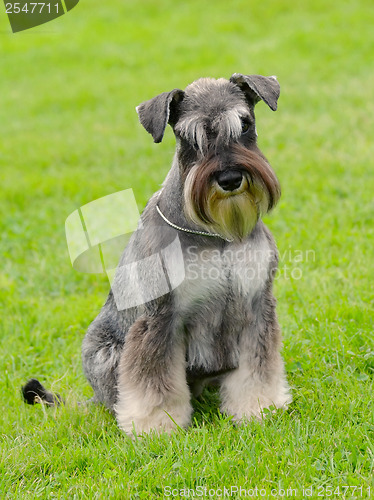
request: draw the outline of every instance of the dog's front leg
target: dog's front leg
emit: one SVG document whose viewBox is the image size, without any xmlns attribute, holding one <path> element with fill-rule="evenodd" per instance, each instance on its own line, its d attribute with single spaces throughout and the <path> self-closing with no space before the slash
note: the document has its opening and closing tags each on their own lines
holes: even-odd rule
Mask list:
<svg viewBox="0 0 374 500">
<path fill-rule="evenodd" d="M 129 435 L 147 433 L 151 431 L 170 432 L 178 426 L 185 427 L 189 424 L 192 411 L 190 400 L 190 393 L 186 379 L 186 371 L 185 348 L 183 337 L 175 334 L 173 327 L 173 320 L 169 312 L 165 311 L 154 315 L 139 317 L 128 331 L 119 366 L 118 385 L 118 398 L 115 411 L 119 426 Z"/>
<path fill-rule="evenodd" d="M 270 407 L 285 408 L 292 400 L 285 374 L 283 361 L 279 351 L 281 344 L 281 335 L 275 311 L 275 301 L 269 289 L 257 302 L 254 306 L 254 321 L 243 330 L 240 342 L 240 348 L 239 367 L 225 376 L 222 382 L 220 391 L 221 395 L 221 410 L 228 415 L 232 415 L 235 421 L 240 422 L 254 418 L 261 419 L 263 415 L 263 410 Z"/>
</svg>

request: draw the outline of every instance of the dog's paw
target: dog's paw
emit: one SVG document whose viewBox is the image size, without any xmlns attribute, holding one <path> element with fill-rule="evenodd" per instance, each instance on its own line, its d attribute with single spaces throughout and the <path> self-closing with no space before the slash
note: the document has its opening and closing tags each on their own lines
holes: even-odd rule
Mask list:
<svg viewBox="0 0 374 500">
<path fill-rule="evenodd" d="M 169 411 L 165 409 L 157 407 L 152 410 L 151 413 L 145 416 L 137 416 L 135 417 L 127 412 L 121 412 L 117 409 L 116 414 L 118 425 L 126 434 L 132 438 L 136 435 L 148 434 L 153 432 L 158 433 L 170 433 L 179 428 L 186 428 L 190 423 L 192 409 L 189 405 L 188 407 L 174 408 Z"/>
<path fill-rule="evenodd" d="M 220 410 L 224 414 L 232 417 L 232 421 L 236 424 L 244 424 L 255 420 L 262 421 L 263 417 L 263 409 L 260 408 L 258 404 L 254 406 L 248 406 L 246 409 L 242 408 L 221 406 Z"/>
<path fill-rule="evenodd" d="M 228 415 L 232 416 L 234 422 L 238 424 L 247 423 L 252 420 L 263 421 L 268 415 L 273 414 L 280 409 L 286 410 L 292 401 L 291 395 L 285 394 L 283 398 L 278 398 L 275 402 L 268 399 L 262 398 L 253 399 L 245 404 L 241 401 L 239 404 L 223 405 L 221 407 L 221 412 Z"/>
</svg>

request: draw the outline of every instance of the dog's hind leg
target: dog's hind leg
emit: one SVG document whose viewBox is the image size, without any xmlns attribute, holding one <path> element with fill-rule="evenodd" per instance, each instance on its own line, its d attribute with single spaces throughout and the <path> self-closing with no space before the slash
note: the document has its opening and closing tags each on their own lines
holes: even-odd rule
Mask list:
<svg viewBox="0 0 374 500">
<path fill-rule="evenodd" d="M 98 317 L 90 326 L 84 339 L 82 345 L 82 361 L 84 372 L 88 381 L 94 390 L 94 402 L 98 402 L 103 403 L 106 407 L 112 411 L 117 399 L 117 391 L 118 365 L 123 347 L 123 343 L 116 339 L 108 325 Z"/>
<path fill-rule="evenodd" d="M 82 357 L 84 372 L 94 391 L 94 397 L 86 401 L 78 402 L 77 405 L 84 405 L 90 403 L 103 403 L 112 411 L 117 398 L 117 369 L 123 344 L 114 338 L 107 325 L 99 321 L 95 320 L 91 325 L 84 339 L 82 349 Z M 23 398 L 26 403 L 31 405 L 41 403 L 50 406 L 59 406 L 65 403 L 63 399 L 60 395 L 49 391 L 36 379 L 30 379 L 21 389 Z"/>
</svg>

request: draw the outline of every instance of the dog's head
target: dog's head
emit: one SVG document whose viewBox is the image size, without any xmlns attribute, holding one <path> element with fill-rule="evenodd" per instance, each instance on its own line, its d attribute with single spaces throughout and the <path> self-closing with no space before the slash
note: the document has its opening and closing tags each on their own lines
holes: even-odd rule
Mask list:
<svg viewBox="0 0 374 500">
<path fill-rule="evenodd" d="M 277 202 L 280 196 L 280 188 L 278 180 L 269 164 L 258 148 L 255 122 L 254 105 L 262 99 L 272 110 L 276 110 L 280 87 L 275 77 L 234 74 L 230 80 L 203 78 L 192 83 L 184 91 L 177 89 L 160 95 L 139 105 L 137 109 L 141 124 L 152 135 L 155 142 L 161 142 L 167 125 L 171 125 L 177 139 L 178 162 L 184 187 L 184 209 L 186 217 L 199 226 L 211 232 L 216 232 L 229 239 L 242 240 L 252 231 L 260 216 L 268 212 Z"/>
</svg>

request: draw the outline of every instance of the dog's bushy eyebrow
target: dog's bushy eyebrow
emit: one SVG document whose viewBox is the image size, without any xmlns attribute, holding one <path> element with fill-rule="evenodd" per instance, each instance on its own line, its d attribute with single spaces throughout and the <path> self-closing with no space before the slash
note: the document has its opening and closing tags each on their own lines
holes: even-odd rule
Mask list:
<svg viewBox="0 0 374 500">
<path fill-rule="evenodd" d="M 216 114 L 212 118 L 208 115 L 204 116 L 194 112 L 190 112 L 181 117 L 176 126 L 175 131 L 188 141 L 192 145 L 196 147 L 203 153 L 206 151 L 208 144 L 208 133 L 213 133 L 216 138 L 216 145 L 228 145 L 230 141 L 238 139 L 242 132 L 242 119 L 244 117 L 249 119 L 250 115 L 248 109 L 245 105 L 239 104 L 235 108 L 229 109 L 225 109 Z"/>
<path fill-rule="evenodd" d="M 217 121 L 216 128 L 218 132 L 217 139 L 217 143 L 225 145 L 229 144 L 229 142 L 233 140 L 237 140 L 240 136 L 242 132 L 242 118 L 244 115 L 248 116 L 248 111 L 246 107 L 239 106 L 224 113 L 223 113 L 217 117 Z M 215 124 L 213 122 L 213 127 Z"/>
<path fill-rule="evenodd" d="M 183 118 L 179 121 L 175 129 L 177 132 L 193 146 L 198 148 L 202 152 L 206 149 L 207 139 L 206 125 L 200 115 L 194 114 L 188 114 Z"/>
</svg>

